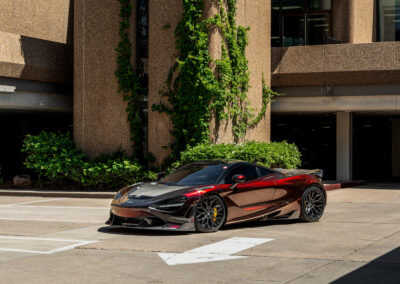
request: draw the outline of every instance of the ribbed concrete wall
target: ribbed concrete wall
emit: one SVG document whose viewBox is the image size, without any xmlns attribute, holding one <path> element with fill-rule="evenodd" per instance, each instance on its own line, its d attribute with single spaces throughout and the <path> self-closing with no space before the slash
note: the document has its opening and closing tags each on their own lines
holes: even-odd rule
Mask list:
<svg viewBox="0 0 400 284">
<path fill-rule="evenodd" d="M 126 106 L 121 94 L 118 93 L 118 83 L 114 74 L 117 66 L 115 49 L 120 41 L 119 34 L 119 16 L 120 6 L 117 0 L 75 0 L 74 37 L 74 137 L 76 144 L 92 157 L 102 153 L 111 153 L 120 149 L 130 153 L 131 151 L 130 133 L 127 121 Z M 133 11 L 131 20 L 132 26 L 132 32 L 133 50 L 135 50 L 135 31 L 136 23 L 135 16 L 137 12 Z"/>
</svg>

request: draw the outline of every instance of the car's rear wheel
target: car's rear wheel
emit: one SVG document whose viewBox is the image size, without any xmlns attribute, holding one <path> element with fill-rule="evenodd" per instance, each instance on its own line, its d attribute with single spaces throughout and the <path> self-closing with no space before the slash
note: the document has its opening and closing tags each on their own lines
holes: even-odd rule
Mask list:
<svg viewBox="0 0 400 284">
<path fill-rule="evenodd" d="M 304 221 L 311 222 L 315 222 L 319 220 L 323 215 L 326 204 L 326 198 L 324 193 L 322 189 L 317 186 L 312 186 L 307 188 L 303 194 L 302 201 L 300 219 Z"/>
<path fill-rule="evenodd" d="M 223 200 L 219 196 L 215 195 L 208 195 L 201 198 L 198 203 L 196 207 L 195 216 L 195 226 L 197 231 L 206 233 L 218 231 L 221 228 L 225 221 L 226 215 L 226 209 Z"/>
</svg>

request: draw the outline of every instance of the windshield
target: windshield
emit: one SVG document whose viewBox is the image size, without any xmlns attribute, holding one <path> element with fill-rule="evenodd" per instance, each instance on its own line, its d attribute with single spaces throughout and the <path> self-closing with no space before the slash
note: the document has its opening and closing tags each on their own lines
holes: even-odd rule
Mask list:
<svg viewBox="0 0 400 284">
<path fill-rule="evenodd" d="M 225 164 L 210 164 L 198 163 L 194 163 L 182 167 L 177 170 L 169 175 L 162 179 L 161 184 L 173 185 L 184 186 L 190 186 L 207 185 L 216 184 L 219 178 L 229 167 Z"/>
</svg>

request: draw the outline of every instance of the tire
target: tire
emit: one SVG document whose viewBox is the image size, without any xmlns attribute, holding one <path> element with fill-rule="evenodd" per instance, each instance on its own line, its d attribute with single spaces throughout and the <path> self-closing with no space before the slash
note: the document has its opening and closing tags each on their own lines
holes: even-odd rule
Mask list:
<svg viewBox="0 0 400 284">
<path fill-rule="evenodd" d="M 215 195 L 208 195 L 201 198 L 196 206 L 195 213 L 195 225 L 196 231 L 204 233 L 209 233 L 218 231 L 222 227 L 225 222 L 226 216 L 226 209 L 225 205 L 223 201 L 219 196 Z"/>
<path fill-rule="evenodd" d="M 307 188 L 303 194 L 301 204 L 301 209 L 300 220 L 308 222 L 317 222 L 323 215 L 326 204 L 326 197 L 322 189 L 317 186 L 312 186 Z"/>
</svg>

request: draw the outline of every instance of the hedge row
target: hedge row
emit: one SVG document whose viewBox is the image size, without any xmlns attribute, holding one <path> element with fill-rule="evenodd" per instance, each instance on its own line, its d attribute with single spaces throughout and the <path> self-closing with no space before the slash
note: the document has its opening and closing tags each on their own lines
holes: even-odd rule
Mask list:
<svg viewBox="0 0 400 284">
<path fill-rule="evenodd" d="M 278 168 L 293 169 L 299 167 L 301 164 L 301 154 L 296 145 L 285 142 L 274 142 L 270 143 L 252 142 L 247 142 L 243 144 L 201 144 L 194 147 L 190 147 L 185 151 L 181 153 L 181 159 L 172 166 L 178 167 L 184 164 L 204 160 L 228 159 L 241 160 L 256 163 L 272 168 Z"/>
<path fill-rule="evenodd" d="M 86 154 L 76 147 L 69 134 L 59 134 L 42 132 L 38 135 L 27 135 L 24 140 L 22 150 L 27 156 L 24 163 L 27 168 L 31 169 L 37 173 L 39 180 L 46 180 L 56 183 L 76 183 L 84 187 L 112 189 L 145 180 L 154 180 L 158 176 L 153 172 L 147 170 L 136 161 L 129 158 L 120 152 L 110 156 L 102 155 L 91 161 Z M 181 159 L 173 164 L 174 168 L 178 167 L 191 162 L 206 160 L 227 159 L 242 160 L 257 163 L 267 167 L 291 169 L 299 167 L 301 163 L 301 155 L 296 145 L 285 142 L 262 143 L 256 142 L 247 142 L 239 145 L 231 144 L 202 144 L 189 148 L 181 153 Z"/>
<path fill-rule="evenodd" d="M 130 159 L 122 153 L 117 153 L 112 156 L 102 155 L 98 157 L 93 161 L 89 160 L 85 153 L 76 147 L 73 141 L 68 134 L 59 134 L 42 132 L 38 135 L 27 135 L 23 143 L 22 151 L 26 153 L 27 157 L 24 164 L 28 169 L 32 169 L 38 174 L 39 180 L 47 180 L 56 183 L 68 182 L 77 183 L 85 187 L 98 188 L 115 188 L 141 181 L 145 179 L 155 180 L 157 175 L 151 171 L 147 171 L 136 161 Z"/>
</svg>

